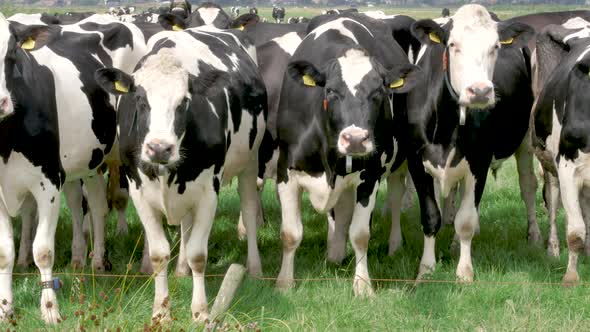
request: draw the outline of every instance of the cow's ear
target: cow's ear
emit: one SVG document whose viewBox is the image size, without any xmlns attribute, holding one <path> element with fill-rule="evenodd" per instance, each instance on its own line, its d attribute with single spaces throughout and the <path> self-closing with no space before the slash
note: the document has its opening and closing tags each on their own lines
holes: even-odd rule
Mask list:
<svg viewBox="0 0 590 332">
<path fill-rule="evenodd" d="M 172 14 L 163 14 L 159 15 L 158 20 L 160 24 L 165 30 L 174 31 L 181 31 L 185 29 L 186 27 L 186 22 L 180 17 L 176 15 Z"/>
<path fill-rule="evenodd" d="M 223 71 L 217 70 L 211 70 L 204 72 L 200 73 L 198 77 L 193 75 L 189 74 L 189 91 L 193 94 L 208 97 L 214 96 L 222 91 L 224 87 L 229 86 L 231 78 L 228 73 Z"/>
<path fill-rule="evenodd" d="M 422 72 L 419 67 L 411 64 L 404 65 L 398 66 L 386 72 L 384 79 L 384 83 L 386 88 L 390 89 L 393 93 L 406 93 L 413 89 L 418 83 L 422 76 Z"/>
<path fill-rule="evenodd" d="M 434 44 L 441 44 L 446 45 L 448 37 L 446 32 L 439 24 L 434 21 L 430 19 L 425 19 L 414 22 L 411 27 L 411 31 L 415 38 L 419 40 L 423 45 Z"/>
<path fill-rule="evenodd" d="M 125 73 L 120 70 L 113 68 L 102 68 L 97 70 L 96 69 L 94 76 L 97 83 L 102 89 L 108 93 L 115 95 L 121 95 L 127 93 L 133 89 L 134 82 L 132 76 Z"/>
<path fill-rule="evenodd" d="M 17 47 L 27 51 L 33 51 L 43 47 L 51 42 L 55 38 L 58 33 L 55 27 L 51 26 L 45 26 L 35 25 L 29 26 L 13 27 L 13 25 L 10 25 L 11 32 L 15 37 L 17 43 Z"/>
<path fill-rule="evenodd" d="M 534 35 L 534 29 L 530 26 L 526 24 L 518 22 L 509 22 L 498 22 L 498 32 L 500 39 L 500 44 L 504 47 L 514 47 L 521 48 L 525 46 L 528 42 Z"/>
<path fill-rule="evenodd" d="M 232 22 L 231 27 L 231 28 L 235 29 L 244 30 L 245 26 L 252 25 L 258 23 L 260 20 L 259 15 L 247 13 L 242 15 L 238 17 Z"/>
<path fill-rule="evenodd" d="M 294 80 L 307 87 L 313 87 L 318 86 L 322 87 L 325 86 L 326 80 L 325 75 L 318 70 L 314 65 L 306 61 L 297 61 L 291 62 L 288 66 L 288 73 Z"/>
</svg>

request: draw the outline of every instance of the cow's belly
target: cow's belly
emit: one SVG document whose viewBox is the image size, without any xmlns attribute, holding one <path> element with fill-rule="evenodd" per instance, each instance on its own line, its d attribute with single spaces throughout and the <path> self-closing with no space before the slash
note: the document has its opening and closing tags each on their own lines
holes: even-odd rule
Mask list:
<svg viewBox="0 0 590 332">
<path fill-rule="evenodd" d="M 250 135 L 253 125 L 253 119 L 250 113 L 243 111 L 241 119 L 241 123 L 238 131 L 231 134 L 231 142 L 225 157 L 224 165 L 223 180 L 224 185 L 228 184 L 232 178 L 240 174 L 247 166 L 256 167 L 257 163 L 258 149 L 262 140 L 265 130 L 265 123 L 263 113 L 259 114 L 256 119 L 257 125 L 256 130 L 257 130 L 252 147 L 250 147 Z M 233 124 L 230 125 L 233 129 Z"/>
<path fill-rule="evenodd" d="M 186 182 L 185 191 L 180 195 L 178 189 L 178 184 L 173 183 L 168 187 L 168 175 L 161 176 L 151 182 L 147 176 L 140 172 L 140 176 L 142 184 L 138 190 L 134 185 L 130 185 L 130 194 L 134 202 L 141 200 L 142 201 L 156 211 L 166 217 L 168 224 L 173 225 L 179 225 L 181 221 L 188 213 L 192 213 L 193 210 L 198 203 L 199 197 L 203 197 L 204 191 L 209 191 L 213 188 L 214 166 L 209 167 L 211 168 L 202 171 L 194 181 Z"/>
<path fill-rule="evenodd" d="M 0 204 L 4 204 L 10 216 L 16 217 L 24 199 L 31 190 L 41 188 L 41 193 L 46 192 L 50 195 L 55 195 L 57 189 L 47 178 L 42 171 L 41 166 L 37 167 L 32 164 L 23 154 L 13 151 L 6 163 L 0 162 L 0 178 L 1 200 Z"/>
<path fill-rule="evenodd" d="M 444 166 L 440 166 L 435 167 L 429 160 L 423 162 L 426 172 L 430 174 L 435 180 L 439 182 L 441 193 L 444 197 L 448 196 L 452 188 L 470 172 L 469 164 L 465 158 L 462 158 L 455 166 L 451 166 L 451 162 L 453 159 L 455 152 L 454 148 L 449 154 L 446 162 Z"/>
<path fill-rule="evenodd" d="M 325 213 L 334 207 L 343 191 L 349 188 L 355 188 L 363 182 L 360 177 L 361 175 L 361 171 L 349 174 L 343 177 L 338 175 L 333 188 L 329 185 L 325 173 L 322 173 L 321 176 L 315 177 L 300 171 L 289 170 L 289 178 L 295 180 L 298 184 L 301 187 L 309 193 L 309 199 L 315 210 L 321 213 Z"/>
</svg>

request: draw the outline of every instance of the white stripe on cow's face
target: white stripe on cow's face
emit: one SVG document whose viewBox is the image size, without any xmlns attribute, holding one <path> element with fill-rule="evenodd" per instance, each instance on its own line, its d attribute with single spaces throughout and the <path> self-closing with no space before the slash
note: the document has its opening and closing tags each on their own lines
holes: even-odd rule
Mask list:
<svg viewBox="0 0 590 332">
<path fill-rule="evenodd" d="M 342 78 L 352 95 L 355 96 L 357 91 L 357 87 L 362 80 L 373 68 L 369 57 L 363 51 L 356 49 L 351 49 L 345 52 L 343 57 L 337 58 L 341 68 Z"/>
<path fill-rule="evenodd" d="M 11 35 L 9 28 L 9 23 L 4 16 L 0 12 L 0 119 L 14 112 L 14 108 L 12 98 L 10 93 L 7 88 L 6 75 L 6 58 L 9 46 Z"/>
<path fill-rule="evenodd" d="M 171 146 L 172 151 L 168 159 L 168 164 L 173 164 L 180 160 L 179 149 L 181 139 L 175 130 L 175 119 L 176 111 L 185 98 L 189 98 L 188 85 L 188 73 L 176 57 L 171 49 L 164 48 L 154 55 L 147 58 L 140 69 L 134 75 L 136 84 L 145 90 L 150 110 L 149 119 L 149 128 L 142 144 L 141 159 L 146 162 L 150 162 L 149 149 L 149 144 L 158 144 Z"/>
<path fill-rule="evenodd" d="M 492 81 L 494 69 L 500 45 L 497 25 L 485 8 L 479 5 L 465 5 L 459 9 L 453 17 L 453 26 L 450 32 L 448 43 L 449 68 L 452 86 L 459 95 L 459 104 L 473 108 L 485 108 L 495 104 L 495 95 Z"/>
<path fill-rule="evenodd" d="M 219 8 L 199 8 L 198 11 L 201 17 L 205 24 L 206 25 L 212 25 L 213 21 L 216 19 L 219 14 L 220 10 Z"/>
</svg>

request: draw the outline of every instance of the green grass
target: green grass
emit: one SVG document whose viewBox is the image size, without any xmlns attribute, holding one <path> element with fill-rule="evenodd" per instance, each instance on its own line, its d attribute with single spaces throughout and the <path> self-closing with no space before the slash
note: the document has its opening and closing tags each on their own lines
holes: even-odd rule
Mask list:
<svg viewBox="0 0 590 332">
<path fill-rule="evenodd" d="M 327 278 L 331 281 L 299 281 L 294 289 L 286 293 L 276 292 L 272 281 L 246 278 L 239 289 L 225 322 L 232 326 L 260 328 L 264 331 L 273 330 L 316 331 L 411 331 L 415 330 L 460 331 L 582 331 L 590 329 L 589 311 L 590 289 L 587 285 L 573 288 L 539 284 L 544 282 L 559 283 L 565 271 L 567 252 L 562 244 L 562 255 L 558 260 L 547 257 L 544 248 L 530 247 L 526 241 L 526 214 L 519 192 L 514 161 L 509 161 L 494 180 L 490 175 L 481 206 L 481 233 L 473 240 L 473 254 L 476 283 L 469 285 L 438 283 L 375 282 L 376 297 L 369 299 L 354 299 L 351 279 L 354 274 L 354 256 L 349 244 L 347 258 L 340 267 L 326 263 L 326 218 L 314 212 L 308 201 L 304 202 L 304 238 L 297 253 L 295 273 L 296 278 Z M 0 330 L 40 331 L 73 331 L 82 326 L 88 330 L 141 330 L 151 325 L 151 308 L 153 297 L 153 281 L 147 278 L 103 277 L 79 277 L 63 275 L 64 288 L 58 292 L 60 310 L 65 319 L 58 327 L 47 327 L 40 318 L 38 276 L 16 276 L 14 280 L 15 318 L 14 322 L 0 324 Z M 404 248 L 393 257 L 386 256 L 389 231 L 389 218 L 380 214 L 383 201 L 382 187 L 372 225 L 369 252 L 369 267 L 372 278 L 414 279 L 416 275 L 422 249 L 422 235 L 417 205 L 402 215 Z M 209 242 L 208 274 L 223 274 L 232 262 L 246 263 L 246 244 L 236 239 L 236 224 L 239 213 L 239 201 L 235 185 L 222 190 L 217 217 Z M 107 247 L 114 274 L 125 275 L 129 265 L 131 275 L 138 271 L 141 257 L 142 229 L 134 209 L 129 207 L 130 236 L 116 237 L 114 216 L 109 218 Z M 274 196 L 274 189 L 270 184 L 263 193 L 267 222 L 259 231 L 259 243 L 265 277 L 276 277 L 280 268 L 282 247 L 279 237 L 280 207 Z M 167 327 L 173 331 L 201 329 L 190 318 L 192 281 L 188 278 L 176 278 L 171 275 L 169 284 L 173 316 L 177 319 Z M 453 230 L 447 227 L 439 233 L 437 245 L 437 270 L 431 278 L 438 280 L 453 280 L 458 258 L 448 252 Z M 69 267 L 71 232 L 69 211 L 63 210 L 57 230 L 55 272 L 74 273 Z M 511 6 L 492 8 L 504 18 L 533 11 L 564 10 L 563 6 Z M 417 18 L 439 16 L 439 9 L 405 9 L 389 8 L 387 12 L 405 13 Z M 539 191 L 537 197 L 537 214 L 543 234 L 547 234 L 547 220 Z M 221 277 L 207 278 L 208 300 L 212 303 L 220 285 Z M 589 279 L 588 259 L 583 257 L 580 262 L 579 271 L 583 281 Z M 306 9 L 300 13 L 288 8 L 288 16 L 302 15 L 311 16 L 317 9 Z M 559 214 L 559 239 L 564 243 L 563 214 Z M 172 243 L 177 243 L 176 229 L 171 227 L 169 231 Z M 15 242 L 18 243 L 19 221 L 15 225 Z M 269 8 L 261 9 L 262 15 L 268 15 Z M 8 16 L 10 12 L 4 8 L 3 12 Z M 93 273 L 88 267 L 84 273 Z"/>
</svg>

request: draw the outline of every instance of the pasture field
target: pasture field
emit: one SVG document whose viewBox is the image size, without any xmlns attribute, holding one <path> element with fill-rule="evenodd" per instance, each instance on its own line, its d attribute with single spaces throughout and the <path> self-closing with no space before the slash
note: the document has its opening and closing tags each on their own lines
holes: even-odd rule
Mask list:
<svg viewBox="0 0 590 332">
<path fill-rule="evenodd" d="M 293 290 L 283 293 L 275 291 L 273 279 L 278 275 L 282 256 L 282 244 L 279 237 L 280 223 L 280 207 L 272 184 L 267 185 L 263 199 L 267 219 L 258 234 L 265 280 L 245 278 L 223 323 L 228 325 L 215 330 L 273 331 L 590 331 L 590 270 L 588 257 L 581 257 L 579 267 L 582 285 L 564 289 L 560 284 L 567 262 L 567 252 L 565 248 L 563 212 L 558 218 L 562 255 L 557 259 L 547 257 L 545 248 L 528 246 L 526 239 L 526 213 L 519 191 L 515 163 L 510 159 L 495 178 L 490 174 L 480 208 L 481 232 L 473 240 L 473 260 L 476 281 L 469 285 L 453 283 L 458 257 L 449 252 L 453 231 L 448 225 L 439 232 L 437 244 L 437 269 L 430 282 L 414 283 L 422 251 L 423 238 L 417 205 L 402 214 L 403 248 L 393 257 L 386 256 L 390 219 L 381 213 L 385 191 L 382 186 L 372 222 L 369 246 L 369 269 L 372 279 L 397 279 L 393 281 L 374 281 L 376 296 L 369 299 L 357 299 L 353 296 L 354 254 L 349 244 L 344 264 L 337 266 L 325 261 L 327 229 L 325 216 L 315 213 L 306 199 L 303 204 L 304 236 L 296 257 L 295 277 L 301 279 Z M 63 207 L 56 238 L 55 270 L 65 286 L 57 292 L 63 321 L 55 327 L 46 326 L 39 316 L 39 276 L 34 266 L 13 278 L 15 316 L 12 321 L 0 324 L 0 330 L 31 331 L 78 331 L 82 330 L 121 331 L 153 330 L 192 331 L 205 328 L 192 322 L 190 311 L 192 284 L 191 278 L 174 278 L 175 259 L 170 266 L 170 296 L 174 321 L 164 326 L 153 325 L 150 318 L 153 295 L 153 283 L 150 277 L 135 275 L 139 269 L 143 245 L 141 225 L 132 206 L 128 208 L 129 236 L 115 236 L 115 215 L 109 217 L 107 240 L 108 257 L 113 266 L 112 276 L 97 275 L 88 267 L 81 272 L 69 269 L 71 232 L 69 211 Z M 209 242 L 207 294 L 212 305 L 225 272 L 231 263 L 246 261 L 246 243 L 237 239 L 236 225 L 239 214 L 239 200 L 235 184 L 222 190 L 216 219 Z M 504 18 L 536 11 L 574 9 L 561 6 L 511 6 L 490 8 Z M 440 9 L 414 9 L 388 8 L 386 12 L 404 13 L 417 18 L 439 16 Z M 542 233 L 547 234 L 548 226 L 540 189 L 537 193 L 537 213 Z M 312 16 L 316 9 L 287 9 L 287 16 Z M 0 8 L 7 17 L 14 12 L 38 12 L 39 8 Z M 178 251 L 177 227 L 169 227 L 169 236 L 176 256 Z M 19 241 L 20 222 L 15 220 L 15 244 Z M 261 14 L 270 16 L 270 8 L 260 8 Z"/>
</svg>

